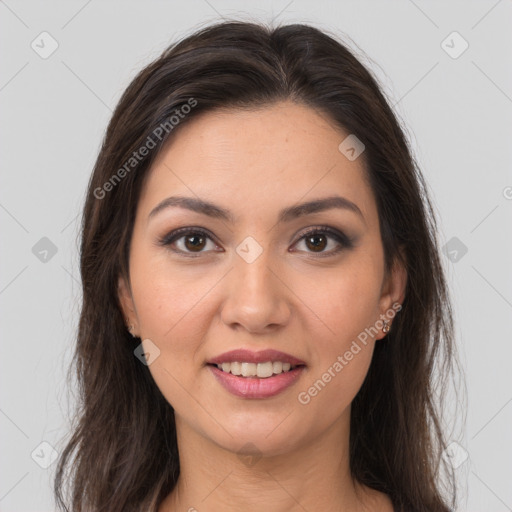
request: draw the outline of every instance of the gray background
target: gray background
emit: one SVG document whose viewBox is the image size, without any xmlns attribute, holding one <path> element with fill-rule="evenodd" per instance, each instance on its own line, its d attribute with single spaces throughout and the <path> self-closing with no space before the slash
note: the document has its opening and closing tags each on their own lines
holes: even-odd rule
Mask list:
<svg viewBox="0 0 512 512">
<path fill-rule="evenodd" d="M 455 306 L 457 340 L 467 381 L 467 422 L 463 425 L 466 405 L 453 395 L 447 411 L 461 424 L 452 436 L 451 460 L 456 468 L 462 495 L 459 511 L 512 511 L 512 390 L 511 381 L 512 238 L 511 234 L 512 198 L 511 150 L 512 132 L 511 1 L 318 1 L 292 0 L 255 2 L 214 0 L 124 2 L 92 0 L 86 1 L 47 2 L 0 0 L 0 102 L 2 115 L 0 142 L 2 185 L 0 191 L 1 254 L 0 293 L 2 347 L 0 361 L 0 512 L 54 510 L 51 485 L 55 463 L 50 465 L 52 448 L 60 452 L 73 400 L 66 387 L 65 375 L 71 356 L 80 303 L 77 239 L 79 231 L 78 221 L 88 179 L 113 107 L 135 73 L 175 40 L 221 17 L 282 22 L 305 22 L 337 32 L 378 77 L 403 123 L 427 180 L 440 220 L 440 240 L 449 247 L 444 259 Z M 44 59 L 30 47 L 33 41 L 39 52 L 51 50 L 51 39 L 39 35 L 46 30 L 58 44 L 56 52 Z M 459 56 L 463 41 L 449 34 L 456 30 L 470 46 Z"/>
</svg>

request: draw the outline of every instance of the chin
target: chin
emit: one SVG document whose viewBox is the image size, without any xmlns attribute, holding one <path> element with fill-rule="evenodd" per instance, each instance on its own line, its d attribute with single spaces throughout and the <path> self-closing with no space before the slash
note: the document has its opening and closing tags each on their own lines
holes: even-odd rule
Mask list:
<svg viewBox="0 0 512 512">
<path fill-rule="evenodd" d="M 240 457 L 250 456 L 254 458 L 279 456 L 288 453 L 296 448 L 299 441 L 296 442 L 288 436 L 284 437 L 276 435 L 267 437 L 268 433 L 258 432 L 245 432 L 231 439 L 224 439 L 225 443 L 221 444 L 221 447 L 236 454 Z"/>
<path fill-rule="evenodd" d="M 291 429 L 297 427 L 297 422 L 282 421 L 288 414 L 282 414 L 267 416 L 264 420 L 255 418 L 251 415 L 243 422 L 239 416 L 237 421 L 222 425 L 227 429 L 227 432 L 222 428 L 210 433 L 210 439 L 221 447 L 234 453 L 250 455 L 254 453 L 258 455 L 273 456 L 281 455 L 297 449 L 299 445 L 304 443 L 304 433 Z"/>
</svg>

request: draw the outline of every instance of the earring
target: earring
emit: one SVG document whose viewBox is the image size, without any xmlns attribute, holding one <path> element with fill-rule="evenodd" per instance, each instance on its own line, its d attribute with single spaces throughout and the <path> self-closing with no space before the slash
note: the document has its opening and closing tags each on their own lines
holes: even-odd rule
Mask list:
<svg viewBox="0 0 512 512">
<path fill-rule="evenodd" d="M 131 336 L 135 338 L 136 337 L 134 333 L 134 328 L 133 324 L 130 324 L 129 328 L 128 329 L 131 335 Z"/>
<path fill-rule="evenodd" d="M 383 321 L 384 324 L 382 328 L 382 330 L 384 333 L 388 333 L 390 330 L 390 326 L 388 321 L 386 320 Z"/>
</svg>

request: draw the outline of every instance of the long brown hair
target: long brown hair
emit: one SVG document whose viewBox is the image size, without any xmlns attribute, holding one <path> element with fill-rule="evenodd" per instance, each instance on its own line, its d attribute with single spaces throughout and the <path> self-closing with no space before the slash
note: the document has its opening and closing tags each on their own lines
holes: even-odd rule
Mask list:
<svg viewBox="0 0 512 512">
<path fill-rule="evenodd" d="M 121 512 L 154 511 L 178 481 L 179 463 L 173 409 L 163 396 L 146 368 L 133 354 L 139 342 L 127 333 L 116 289 L 120 274 L 128 280 L 129 246 L 139 194 L 155 158 L 174 131 L 201 113 L 215 109 L 261 107 L 282 100 L 292 100 L 322 112 L 338 126 L 363 142 L 366 173 L 377 203 L 387 271 L 401 254 L 408 276 L 405 299 L 388 335 L 377 344 L 366 380 L 351 405 L 350 463 L 353 479 L 389 495 L 397 511 L 447 512 L 456 503 L 454 475 L 445 467 L 444 487 L 438 478 L 446 445 L 441 426 L 441 411 L 435 398 L 435 379 L 446 380 L 454 361 L 453 316 L 438 247 L 435 214 L 422 176 L 403 131 L 375 78 L 336 37 L 302 23 L 273 28 L 234 20 L 209 26 L 173 45 L 137 75 L 121 97 L 110 122 L 90 180 L 82 218 L 80 258 L 83 297 L 73 364 L 79 388 L 79 401 L 69 439 L 59 458 L 54 484 L 55 497 L 60 510 Z M 70 494 L 65 498 L 65 480 Z"/>
</svg>

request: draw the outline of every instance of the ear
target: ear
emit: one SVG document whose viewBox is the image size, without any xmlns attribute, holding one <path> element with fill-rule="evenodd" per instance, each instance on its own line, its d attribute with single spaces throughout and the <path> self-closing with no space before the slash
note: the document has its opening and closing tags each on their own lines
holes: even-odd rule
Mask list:
<svg viewBox="0 0 512 512">
<path fill-rule="evenodd" d="M 381 319 L 388 318 L 390 328 L 393 321 L 393 317 L 398 313 L 397 304 L 402 305 L 405 298 L 407 281 L 406 258 L 403 247 L 399 247 L 400 257 L 396 257 L 393 263 L 391 270 L 385 279 L 383 284 L 379 303 Z M 375 339 L 381 339 L 387 334 L 382 332 Z M 389 314 L 390 310 L 393 313 Z"/>
<path fill-rule="evenodd" d="M 137 315 L 134 304 L 130 286 L 124 277 L 120 276 L 118 280 L 118 297 L 119 301 L 126 324 L 128 329 L 132 324 L 134 328 L 132 334 L 138 331 L 138 326 Z"/>
</svg>

